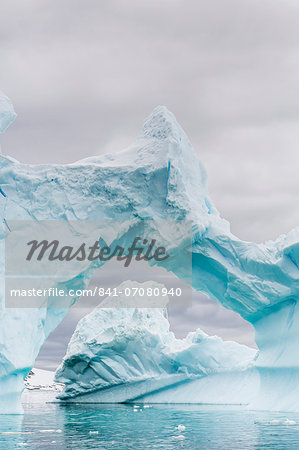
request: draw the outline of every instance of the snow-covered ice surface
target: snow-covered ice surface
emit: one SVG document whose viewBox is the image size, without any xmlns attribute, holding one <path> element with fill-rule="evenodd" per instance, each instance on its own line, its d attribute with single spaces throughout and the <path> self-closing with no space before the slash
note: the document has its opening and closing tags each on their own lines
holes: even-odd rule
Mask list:
<svg viewBox="0 0 299 450">
<path fill-rule="evenodd" d="M 171 113 L 164 107 L 157 107 L 145 122 L 143 129 L 133 145 L 119 154 L 92 157 L 69 165 L 33 165 L 22 164 L 6 156 L 0 157 L 0 177 L 1 183 L 0 200 L 1 216 L 5 227 L 13 219 L 40 220 L 46 219 L 75 220 L 129 220 L 142 221 L 146 219 L 163 220 L 176 220 L 185 219 L 192 222 L 193 230 L 192 252 L 193 268 L 192 284 L 194 289 L 204 292 L 224 306 L 238 313 L 254 325 L 259 353 L 255 366 L 258 379 L 256 400 L 251 403 L 254 408 L 299 410 L 299 371 L 297 353 L 299 337 L 298 302 L 299 286 L 299 232 L 298 228 L 272 242 L 258 244 L 242 241 L 230 233 L 229 223 L 221 218 L 208 195 L 205 171 L 193 151 L 189 141 Z M 71 303 L 64 308 L 5 309 L 3 293 L 1 299 L 0 332 L 0 392 L 1 412 L 22 412 L 20 400 L 24 379 L 32 367 L 40 349 L 48 335 L 64 317 Z M 16 114 L 8 99 L 0 96 L 0 131 L 4 131 Z M 2 280 L 4 275 L 4 229 L 0 241 L 2 251 L 0 265 Z M 182 267 L 173 265 L 172 270 L 178 277 L 182 277 Z M 71 283 L 78 285 L 78 279 L 74 278 Z"/>
<path fill-rule="evenodd" d="M 150 397 L 150 402 L 187 402 L 203 402 L 200 387 L 196 390 L 191 388 L 187 398 L 185 395 L 192 380 L 205 379 L 210 375 L 233 373 L 235 384 L 242 379 L 244 370 L 251 365 L 256 354 L 254 349 L 232 342 L 224 342 L 217 336 L 210 337 L 201 330 L 189 333 L 185 339 L 177 339 L 169 329 L 166 308 L 109 308 L 110 299 L 109 297 L 89 314 L 80 320 L 68 346 L 67 353 L 62 364 L 56 372 L 56 380 L 66 384 L 65 391 L 57 396 L 64 400 L 72 400 L 76 402 L 147 402 Z M 124 292 L 127 286 L 132 289 L 161 288 L 160 284 L 153 282 L 140 283 L 134 282 L 123 282 L 117 290 Z M 234 390 L 225 390 L 226 402 L 232 403 L 238 386 L 234 386 Z M 248 403 L 248 385 L 243 381 L 242 403 Z M 213 394 L 215 403 L 217 393 L 211 384 L 210 394 L 206 391 L 205 399 Z M 124 293 L 119 298 L 119 306 L 128 302 Z M 167 297 L 163 297 L 165 304 L 167 304 Z M 241 394 L 239 392 L 238 401 L 240 403 Z M 175 389 L 176 395 L 172 395 Z M 216 403 L 220 403 L 218 397 Z"/>
<path fill-rule="evenodd" d="M 24 383 L 25 387 L 21 398 L 22 400 L 22 404 L 42 403 L 46 402 L 51 402 L 55 401 L 57 394 L 63 390 L 64 385 L 60 383 L 54 381 L 55 372 L 41 369 L 33 368 L 25 379 Z"/>
<path fill-rule="evenodd" d="M 25 379 L 24 385 L 27 390 L 44 390 L 61 391 L 63 388 L 63 384 L 54 381 L 55 372 L 41 369 L 33 368 Z"/>
</svg>

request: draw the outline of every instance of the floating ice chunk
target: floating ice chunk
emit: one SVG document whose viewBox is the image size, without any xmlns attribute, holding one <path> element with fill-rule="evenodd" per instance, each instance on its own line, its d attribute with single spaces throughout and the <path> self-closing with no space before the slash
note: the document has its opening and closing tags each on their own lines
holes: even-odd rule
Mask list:
<svg viewBox="0 0 299 450">
<path fill-rule="evenodd" d="M 89 431 L 89 434 L 92 435 L 98 435 L 99 433 L 99 431 Z"/>
<path fill-rule="evenodd" d="M 177 426 L 177 430 L 180 431 L 185 431 L 186 429 L 186 427 L 185 426 L 180 424 L 180 425 Z"/>
<path fill-rule="evenodd" d="M 296 421 L 292 420 L 291 420 L 287 418 L 283 423 L 285 425 L 295 425 L 296 423 Z"/>
<path fill-rule="evenodd" d="M 282 421 L 278 419 L 274 419 L 269 422 L 271 426 L 272 425 L 279 425 L 283 422 Z"/>
<path fill-rule="evenodd" d="M 177 436 L 173 436 L 173 439 L 182 440 L 186 439 L 185 438 L 185 436 L 181 434 Z"/>
</svg>

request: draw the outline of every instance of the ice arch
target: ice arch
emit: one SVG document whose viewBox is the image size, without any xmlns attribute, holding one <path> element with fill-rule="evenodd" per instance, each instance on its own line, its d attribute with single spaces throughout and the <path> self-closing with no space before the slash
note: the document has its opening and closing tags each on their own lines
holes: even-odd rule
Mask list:
<svg viewBox="0 0 299 450">
<path fill-rule="evenodd" d="M 287 384 L 291 382 L 294 389 L 299 389 L 297 356 L 298 326 L 299 229 L 295 230 L 273 242 L 259 245 L 242 241 L 230 233 L 229 223 L 221 218 L 208 195 L 205 171 L 193 151 L 189 141 L 172 114 L 164 107 L 157 107 L 145 122 L 143 129 L 131 147 L 117 154 L 91 157 L 69 165 L 33 165 L 22 164 L 9 157 L 0 155 L 0 203 L 3 226 L 13 219 L 41 220 L 45 219 L 80 220 L 113 219 L 117 220 L 140 219 L 186 219 L 192 221 L 193 227 L 192 253 L 193 257 L 193 288 L 206 293 L 226 307 L 236 311 L 255 326 L 257 343 L 261 352 L 256 364 L 261 380 L 260 397 L 265 403 L 275 401 L 270 399 L 268 390 L 274 388 L 269 379 L 280 386 L 279 397 L 288 389 Z M 48 335 L 63 318 L 67 310 L 49 309 L 5 309 L 2 284 L 0 327 L 0 394 L 1 412 L 21 412 L 20 401 L 24 378 L 32 366 L 41 346 Z M 0 131 L 4 131 L 15 116 L 12 105 L 6 97 L 0 96 Z M 2 281 L 4 276 L 4 231 L 2 229 L 0 266 Z M 299 408 L 292 391 L 292 399 L 287 398 L 284 408 Z M 175 273 L 180 268 L 172 267 Z"/>
</svg>

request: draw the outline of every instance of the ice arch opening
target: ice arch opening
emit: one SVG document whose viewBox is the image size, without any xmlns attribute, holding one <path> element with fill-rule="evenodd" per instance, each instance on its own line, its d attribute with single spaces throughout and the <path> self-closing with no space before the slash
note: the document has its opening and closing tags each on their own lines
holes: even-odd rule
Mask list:
<svg viewBox="0 0 299 450">
<path fill-rule="evenodd" d="M 232 309 L 255 326 L 260 354 L 255 367 L 259 378 L 261 389 L 258 396 L 265 408 L 281 408 L 278 397 L 273 404 L 268 392 L 280 385 L 279 395 L 284 398 L 283 408 L 299 409 L 294 393 L 298 388 L 298 368 L 295 344 L 298 340 L 297 314 L 299 251 L 299 233 L 298 228 L 274 242 L 259 245 L 242 241 L 230 233 L 229 224 L 221 218 L 208 195 L 205 171 L 195 155 L 187 138 L 171 113 L 164 107 L 157 107 L 145 122 L 143 129 L 132 147 L 116 155 L 107 155 L 89 158 L 70 165 L 26 165 L 4 156 L 0 156 L 0 178 L 1 182 L 0 203 L 2 219 L 5 228 L 10 220 L 27 219 L 37 221 L 46 220 L 128 220 L 133 218 L 141 221 L 149 219 L 160 220 L 188 220 L 192 222 L 192 285 L 194 289 L 204 292 L 227 308 Z M 66 314 L 67 309 L 8 310 L 4 308 L 3 282 L 0 337 L 1 349 L 0 396 L 2 412 L 20 412 L 20 396 L 24 378 L 32 366 L 39 350 L 48 334 L 53 330 Z M 15 115 L 11 103 L 1 96 L 0 131 L 4 131 Z M 4 230 L 1 235 L 1 262 L 2 282 L 4 277 Z M 286 392 L 285 373 L 293 388 Z M 172 267 L 173 272 L 180 276 L 180 267 Z M 19 342 L 24 342 L 21 352 Z"/>
<path fill-rule="evenodd" d="M 144 261 L 133 261 L 129 268 L 124 267 L 123 264 L 111 260 L 102 267 L 96 270 L 89 282 L 88 289 L 93 289 L 97 286 L 111 292 L 111 307 L 115 303 L 116 297 L 113 297 L 113 290 L 128 280 L 133 280 L 142 283 L 155 280 L 168 289 L 172 287 L 181 289 L 184 299 L 179 302 L 179 306 L 169 304 L 170 307 L 167 315 L 180 311 L 179 317 L 186 308 L 185 302 L 191 301 L 190 295 L 192 295 L 191 288 L 173 274 L 162 267 L 156 266 L 150 266 Z M 108 294 L 105 294 L 91 298 L 81 297 L 72 308 L 68 310 L 67 314 L 51 334 L 45 341 L 39 352 L 35 363 L 35 367 L 50 370 L 56 370 L 66 353 L 69 340 L 74 332 L 78 322 L 106 299 L 107 300 Z M 134 306 L 138 306 L 138 300 L 135 300 Z M 193 330 L 186 330 L 186 333 Z M 195 324 L 194 329 L 198 328 Z"/>
</svg>

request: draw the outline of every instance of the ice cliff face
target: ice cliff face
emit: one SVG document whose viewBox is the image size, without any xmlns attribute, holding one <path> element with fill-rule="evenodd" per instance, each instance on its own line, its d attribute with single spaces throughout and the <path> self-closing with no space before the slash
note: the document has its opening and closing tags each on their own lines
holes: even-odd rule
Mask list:
<svg viewBox="0 0 299 450">
<path fill-rule="evenodd" d="M 69 344 L 67 353 L 61 366 L 56 373 L 56 380 L 66 384 L 65 391 L 58 397 L 64 400 L 79 402 L 113 402 L 144 401 L 157 390 L 164 393 L 175 386 L 184 385 L 208 375 L 235 371 L 240 372 L 250 365 L 256 353 L 254 349 L 232 342 L 224 342 L 216 336 L 210 337 L 200 330 L 189 333 L 185 339 L 179 340 L 169 330 L 166 308 L 109 308 L 110 297 L 79 322 Z M 140 284 L 136 282 L 125 282 L 117 288 L 122 292 L 127 288 L 151 287 L 160 289 L 164 286 L 151 282 Z M 119 300 L 120 304 L 127 302 L 127 298 L 123 293 Z M 161 302 L 167 303 L 168 297 L 162 297 Z"/>
<path fill-rule="evenodd" d="M 224 306 L 237 312 L 254 325 L 260 353 L 256 365 L 260 389 L 256 407 L 280 408 L 283 395 L 285 400 L 282 408 L 299 409 L 298 396 L 286 394 L 298 390 L 299 370 L 297 360 L 298 326 L 299 229 L 273 242 L 260 245 L 241 241 L 230 233 L 228 222 L 222 219 L 208 196 L 205 171 L 196 157 L 186 136 L 171 113 L 165 107 L 157 107 L 145 122 L 143 129 L 132 147 L 116 155 L 107 155 L 89 158 L 70 165 L 46 165 L 34 166 L 20 163 L 8 157 L 0 156 L 0 206 L 2 220 L 6 229 L 10 220 L 23 219 L 38 221 L 43 219 L 78 220 L 106 220 L 184 219 L 192 221 L 193 233 L 192 249 L 193 268 L 192 287 L 206 293 Z M 3 294 L 1 298 L 0 335 L 0 395 L 1 411 L 20 412 L 19 400 L 24 378 L 32 367 L 41 346 L 48 335 L 64 317 L 67 309 L 6 309 Z M 6 97 L 0 96 L 0 132 L 4 131 L 15 116 L 12 106 Z M 0 267 L 3 278 L 4 274 L 4 230 L 1 235 L 1 256 Z M 278 383 L 281 389 L 273 402 L 269 396 L 269 390 L 274 390 Z M 178 276 L 182 277 L 182 268 L 173 266 L 172 270 Z"/>
</svg>

